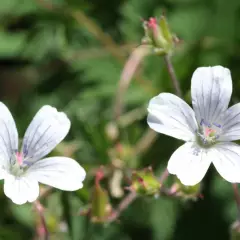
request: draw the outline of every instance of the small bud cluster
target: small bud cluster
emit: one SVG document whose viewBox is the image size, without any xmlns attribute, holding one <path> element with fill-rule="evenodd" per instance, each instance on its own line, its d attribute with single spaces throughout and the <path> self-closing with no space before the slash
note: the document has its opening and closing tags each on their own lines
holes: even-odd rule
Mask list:
<svg viewBox="0 0 240 240">
<path fill-rule="evenodd" d="M 155 177 L 153 172 L 151 168 L 150 167 L 139 171 L 134 171 L 132 175 L 132 183 L 130 187 L 127 188 L 130 189 L 128 190 L 137 192 L 138 194 L 147 195 L 158 195 L 160 190 L 161 185 L 158 179 Z"/>
<path fill-rule="evenodd" d="M 95 179 L 95 183 L 92 194 L 91 198 L 91 202 L 90 206 L 86 209 L 81 211 L 80 214 L 89 216 L 91 221 L 97 223 L 102 223 L 106 222 L 108 218 L 111 213 L 112 208 L 109 202 L 109 198 L 108 193 L 101 185 L 100 182 L 104 177 L 104 173 L 102 169 L 101 168 L 96 172 Z"/>
<path fill-rule="evenodd" d="M 184 185 L 177 179 L 173 186 L 172 187 L 172 191 L 176 192 L 175 193 L 175 196 L 179 197 L 184 200 L 191 200 L 195 201 L 199 198 L 203 198 L 203 196 L 201 194 L 201 187 L 200 183 L 197 184 L 193 186 L 188 186 Z"/>
<path fill-rule="evenodd" d="M 144 21 L 143 25 L 145 32 L 145 36 L 142 40 L 143 45 L 149 45 L 153 47 L 155 53 L 159 55 L 172 54 L 174 47 L 175 39 L 170 31 L 165 17 L 161 16 L 159 21 L 157 18 L 150 17 L 148 21 Z"/>
</svg>

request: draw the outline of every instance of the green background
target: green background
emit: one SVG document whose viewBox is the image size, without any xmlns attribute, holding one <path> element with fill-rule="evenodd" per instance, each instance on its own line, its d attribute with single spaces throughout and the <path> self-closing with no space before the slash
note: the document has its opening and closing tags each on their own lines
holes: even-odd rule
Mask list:
<svg viewBox="0 0 240 240">
<path fill-rule="evenodd" d="M 233 96 L 230 104 L 239 103 L 240 85 L 240 2 L 236 0 L 128 0 L 64 0 L 1 0 L 0 7 L 0 99 L 8 106 L 16 121 L 21 137 L 34 115 L 42 105 L 49 104 L 67 113 L 72 123 L 71 131 L 62 144 L 51 155 L 69 155 L 78 161 L 87 171 L 87 178 L 83 189 L 73 193 L 63 192 L 56 190 L 40 201 L 46 208 L 45 213 L 51 239 L 97 240 L 110 239 L 128 240 L 133 239 L 165 240 L 172 239 L 176 240 L 229 239 L 230 225 L 235 221 L 237 214 L 231 185 L 222 179 L 212 166 L 208 172 L 202 184 L 202 192 L 204 199 L 193 201 L 165 197 L 151 198 L 140 197 L 122 214 L 118 221 L 110 224 L 95 224 L 90 222 L 88 217 L 79 215 L 79 210 L 88 208 L 91 203 L 91 192 L 93 191 L 95 170 L 101 165 L 108 166 L 112 160 L 108 153 L 115 144 L 107 137 L 106 126 L 112 121 L 115 98 L 122 69 L 131 51 L 140 44 L 143 36 L 142 20 L 165 12 L 171 29 L 181 40 L 172 59 L 186 101 L 191 103 L 190 90 L 190 82 L 193 71 L 200 66 L 223 65 L 231 70 L 233 81 Z M 124 153 L 119 157 L 124 163 L 123 171 L 125 175 L 121 182 L 123 187 L 130 185 L 125 179 L 131 169 L 141 169 L 151 164 L 156 175 L 160 175 L 172 153 L 182 142 L 159 134 L 156 141 L 143 153 L 136 155 L 131 153 L 138 141 L 148 129 L 146 121 L 146 106 L 151 98 L 161 92 L 174 92 L 163 59 L 156 56 L 151 56 L 144 59 L 140 69 L 123 98 L 124 110 L 122 117 L 135 109 L 137 113 L 128 124 L 119 127 L 119 138 Z M 22 206 L 15 205 L 3 194 L 1 182 L 0 199 L 0 239 L 34 239 L 35 229 L 37 218 L 30 203 Z M 107 176 L 101 185 L 109 192 L 109 182 L 111 178 Z M 120 199 L 110 197 L 111 205 L 116 206 Z M 170 182 L 175 180 L 170 176 Z"/>
</svg>

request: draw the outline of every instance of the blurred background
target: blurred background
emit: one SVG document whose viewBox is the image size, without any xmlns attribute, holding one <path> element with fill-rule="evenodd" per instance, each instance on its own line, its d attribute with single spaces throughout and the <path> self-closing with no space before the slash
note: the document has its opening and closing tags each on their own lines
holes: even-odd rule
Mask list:
<svg viewBox="0 0 240 240">
<path fill-rule="evenodd" d="M 67 113 L 72 123 L 71 131 L 64 142 L 60 144 L 52 154 L 69 156 L 77 160 L 88 172 L 83 190 L 71 193 L 43 188 L 44 192 L 40 199 L 43 206 L 50 239 L 77 240 L 110 240 L 114 239 L 125 240 L 145 239 L 158 240 L 229 239 L 230 225 L 235 221 L 237 214 L 231 185 L 223 180 L 212 166 L 208 172 L 202 184 L 203 199 L 187 200 L 171 197 L 139 197 L 122 213 L 118 220 L 111 223 L 103 221 L 97 223 L 93 211 L 88 211 L 93 205 L 95 186 L 94 179 L 99 167 L 103 166 L 104 178 L 101 182 L 100 194 L 105 199 L 100 201 L 100 216 L 106 216 L 105 208 L 115 208 L 127 192 L 124 188 L 130 184 L 129 177 L 133 169 L 141 169 L 151 165 L 155 174 L 159 176 L 164 169 L 169 158 L 173 152 L 182 142 L 160 134 L 156 136 L 150 132 L 146 122 L 146 106 L 151 98 L 161 92 L 174 92 L 163 58 L 159 56 L 149 56 L 144 59 L 125 93 L 121 95 L 124 107 L 117 121 L 114 114 L 116 94 L 119 89 L 118 84 L 123 67 L 132 51 L 139 45 L 144 34 L 142 20 L 154 16 L 159 16 L 165 12 L 170 28 L 181 40 L 175 50 L 172 61 L 186 101 L 191 103 L 190 90 L 190 80 L 193 72 L 198 66 L 221 65 L 230 68 L 234 85 L 231 105 L 240 101 L 240 2 L 236 0 L 225 1 L 221 0 L 126 0 L 1 0 L 0 9 L 0 98 L 10 109 L 16 121 L 21 137 L 39 107 L 45 104 L 52 105 Z M 0 200 L 0 239 L 44 239 L 41 235 L 41 220 L 31 204 L 15 205 L 3 194 L 1 181 Z M 170 176 L 168 181 L 175 181 L 174 177 Z"/>
</svg>

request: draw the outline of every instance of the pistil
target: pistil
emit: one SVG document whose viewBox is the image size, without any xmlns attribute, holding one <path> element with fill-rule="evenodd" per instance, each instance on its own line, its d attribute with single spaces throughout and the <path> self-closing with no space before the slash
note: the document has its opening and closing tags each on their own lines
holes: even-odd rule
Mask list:
<svg viewBox="0 0 240 240">
<path fill-rule="evenodd" d="M 197 134 L 200 138 L 200 144 L 201 142 L 204 146 L 208 146 L 214 144 L 217 140 L 218 139 L 221 132 L 221 125 L 217 123 L 210 123 L 203 119 L 202 119 L 200 123 L 199 131 Z"/>
</svg>

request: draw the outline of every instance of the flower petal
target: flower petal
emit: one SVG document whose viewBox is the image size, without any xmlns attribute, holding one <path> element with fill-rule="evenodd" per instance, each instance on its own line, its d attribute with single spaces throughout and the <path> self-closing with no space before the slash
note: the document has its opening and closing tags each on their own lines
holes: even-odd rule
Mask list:
<svg viewBox="0 0 240 240">
<path fill-rule="evenodd" d="M 22 151 L 25 159 L 25 163 L 29 164 L 29 162 L 33 162 L 41 158 L 46 155 L 53 150 L 56 146 L 58 144 L 62 141 L 67 134 L 70 128 L 70 122 L 66 115 L 62 112 L 58 112 L 57 109 L 47 105 L 41 108 L 33 119 L 26 132 L 23 141 L 23 147 Z"/>
<path fill-rule="evenodd" d="M 8 174 L 5 178 L 4 183 L 4 191 L 5 195 L 11 199 L 15 204 L 23 204 L 27 202 L 32 202 L 36 200 L 39 195 L 39 186 L 37 181 L 29 178 L 27 177 L 16 177 L 12 175 Z"/>
<path fill-rule="evenodd" d="M 66 157 L 51 157 L 36 162 L 29 168 L 27 172 L 27 176 L 33 178 L 39 182 L 58 188 L 62 190 L 70 191 L 74 191 L 79 189 L 83 187 L 82 183 L 85 178 L 86 174 L 85 170 L 74 160 Z"/>
<path fill-rule="evenodd" d="M 200 182 L 206 173 L 211 163 L 211 159 L 208 155 L 208 150 L 206 149 L 201 148 L 195 143 L 188 142 L 183 145 L 176 150 L 171 157 L 168 163 L 168 169 L 169 173 L 174 174 L 177 176 L 184 185 L 195 185 Z"/>
<path fill-rule="evenodd" d="M 240 146 L 234 143 L 220 143 L 216 145 L 215 144 L 212 154 L 214 158 L 213 159 L 213 163 L 215 167 L 221 176 L 226 180 L 233 183 L 239 183 L 240 181 Z"/>
<path fill-rule="evenodd" d="M 219 124 L 219 116 L 227 109 L 230 99 L 232 92 L 232 82 L 231 75 L 229 69 L 225 68 L 221 66 L 217 66 L 213 67 L 203 67 L 197 68 L 197 70 L 193 73 L 191 87 L 192 103 L 196 116 L 199 125 L 202 119 L 206 122 L 210 123 L 215 123 Z"/>
<path fill-rule="evenodd" d="M 18 147 L 18 134 L 16 126 L 13 118 L 10 112 L 6 106 L 1 102 L 0 103 L 0 151 L 1 159 L 0 164 L 1 164 L 6 167 L 8 165 L 11 158 L 13 154 L 17 151 Z"/>
<path fill-rule="evenodd" d="M 157 96 L 151 99 L 148 108 L 149 115 L 147 120 L 149 127 L 156 131 L 173 137 L 187 141 L 192 141 L 195 137 L 195 133 L 197 129 L 197 124 L 195 119 L 194 112 L 188 104 L 178 97 L 172 94 L 168 93 L 162 93 Z"/>
<path fill-rule="evenodd" d="M 222 132 L 218 140 L 221 141 L 232 141 L 240 139 L 240 103 L 236 104 L 231 107 L 223 114 L 221 127 L 222 131 Z"/>
</svg>

